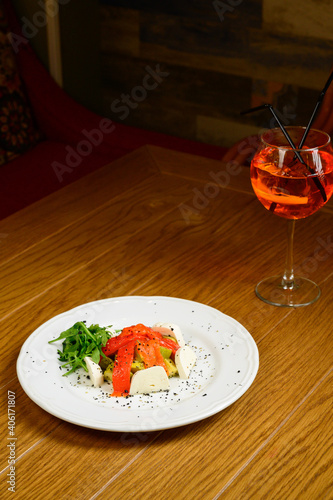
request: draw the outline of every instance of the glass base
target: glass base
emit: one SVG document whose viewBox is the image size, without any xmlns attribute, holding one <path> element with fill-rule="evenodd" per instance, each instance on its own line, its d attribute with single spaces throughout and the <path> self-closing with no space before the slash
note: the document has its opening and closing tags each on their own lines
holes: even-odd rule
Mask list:
<svg viewBox="0 0 333 500">
<path fill-rule="evenodd" d="M 296 278 L 291 287 L 284 286 L 281 276 L 274 276 L 263 280 L 257 284 L 255 291 L 258 297 L 265 302 L 272 305 L 283 307 L 299 307 L 309 305 L 318 300 L 321 294 L 320 288 L 311 280 L 304 278 Z"/>
</svg>

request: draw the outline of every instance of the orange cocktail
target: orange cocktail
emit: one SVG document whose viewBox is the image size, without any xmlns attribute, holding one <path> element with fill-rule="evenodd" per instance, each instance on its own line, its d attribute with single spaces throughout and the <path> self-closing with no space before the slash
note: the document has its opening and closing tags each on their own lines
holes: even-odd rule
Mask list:
<svg viewBox="0 0 333 500">
<path fill-rule="evenodd" d="M 264 207 L 276 215 L 288 219 L 288 243 L 285 270 L 283 276 L 273 276 L 260 281 L 256 287 L 256 295 L 267 303 L 279 306 L 296 307 L 310 304 L 319 298 L 321 292 L 319 287 L 309 279 L 295 276 L 293 268 L 293 244 L 295 220 L 307 217 L 319 210 L 329 199 L 333 192 L 333 153 L 330 137 L 324 132 L 312 129 L 306 134 L 306 143 L 301 149 L 297 149 L 297 145 L 302 143 L 305 128 L 301 127 L 286 127 L 283 131 L 279 128 L 266 131 L 261 137 L 260 146 L 251 163 L 251 182 L 256 195 Z"/>
<path fill-rule="evenodd" d="M 277 215 L 290 219 L 297 219 L 304 218 L 312 214 L 322 207 L 326 201 L 318 187 L 318 180 L 322 185 L 326 194 L 326 199 L 330 198 L 333 192 L 333 162 L 332 155 L 325 151 L 317 151 L 314 160 L 312 157 L 310 164 L 313 168 L 314 161 L 319 168 L 313 173 L 303 164 L 295 158 L 292 151 L 285 155 L 282 163 L 276 160 L 274 148 L 267 146 L 254 158 L 251 167 L 251 177 L 252 185 L 256 195 L 265 208 L 273 211 Z M 305 161 L 310 159 L 305 147 L 303 153 L 301 149 L 300 154 L 304 156 Z"/>
</svg>

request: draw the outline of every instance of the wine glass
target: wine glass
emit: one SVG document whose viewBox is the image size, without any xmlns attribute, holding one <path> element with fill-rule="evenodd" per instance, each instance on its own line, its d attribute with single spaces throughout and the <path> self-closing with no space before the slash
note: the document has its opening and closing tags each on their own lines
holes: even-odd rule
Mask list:
<svg viewBox="0 0 333 500">
<path fill-rule="evenodd" d="M 301 149 L 293 149 L 280 128 L 275 128 L 267 131 L 261 135 L 260 145 L 251 163 L 251 181 L 255 194 L 265 208 L 278 216 L 288 219 L 287 232 L 288 236 L 287 253 L 284 275 L 267 278 L 259 282 L 256 287 L 256 293 L 259 298 L 267 303 L 277 306 L 294 307 L 309 305 L 317 300 L 320 296 L 320 288 L 312 281 L 306 278 L 294 277 L 293 260 L 293 244 L 295 224 L 295 220 L 307 217 L 319 210 L 331 197 L 333 190 L 333 152 L 330 136 L 323 131 L 312 129 L 308 132 L 305 143 Z M 301 141 L 305 127 L 285 127 L 285 130 L 296 147 Z"/>
</svg>

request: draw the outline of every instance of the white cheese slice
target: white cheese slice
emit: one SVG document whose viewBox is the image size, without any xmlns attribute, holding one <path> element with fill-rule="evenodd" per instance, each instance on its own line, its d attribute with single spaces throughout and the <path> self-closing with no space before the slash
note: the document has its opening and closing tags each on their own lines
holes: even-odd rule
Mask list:
<svg viewBox="0 0 333 500">
<path fill-rule="evenodd" d="M 153 327 L 152 326 L 153 330 L 157 331 L 163 335 L 168 336 L 172 336 L 181 347 L 185 346 L 185 342 L 180 328 L 178 325 L 171 323 L 156 323 Z"/>
<path fill-rule="evenodd" d="M 102 370 L 100 366 L 92 360 L 92 358 L 88 356 L 87 355 L 84 359 L 85 362 L 87 367 L 89 376 L 92 383 L 95 387 L 98 387 L 102 385 L 104 381 L 104 378 Z"/>
<path fill-rule="evenodd" d="M 134 373 L 131 380 L 130 391 L 130 395 L 137 394 L 147 393 L 165 390 L 169 389 L 170 385 L 168 377 L 165 370 L 162 366 L 155 366 L 142 370 L 140 370 Z"/>
<path fill-rule="evenodd" d="M 180 379 L 188 379 L 190 374 L 191 370 L 195 364 L 196 360 L 196 355 L 192 349 L 188 346 L 184 346 L 176 351 L 175 356 L 175 364 L 177 368 L 179 375 Z"/>
</svg>

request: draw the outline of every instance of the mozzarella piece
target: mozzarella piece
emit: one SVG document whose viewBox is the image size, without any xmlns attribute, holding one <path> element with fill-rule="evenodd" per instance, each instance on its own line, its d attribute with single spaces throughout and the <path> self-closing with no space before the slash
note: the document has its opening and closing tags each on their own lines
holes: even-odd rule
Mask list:
<svg viewBox="0 0 333 500">
<path fill-rule="evenodd" d="M 177 368 L 179 375 L 180 379 L 188 379 L 190 374 L 191 370 L 195 364 L 196 360 L 196 355 L 192 349 L 188 346 L 184 346 L 176 351 L 175 356 L 175 364 Z"/>
<path fill-rule="evenodd" d="M 140 370 L 134 373 L 131 380 L 130 391 L 130 395 L 137 394 L 147 393 L 165 390 L 169 389 L 170 385 L 168 377 L 165 370 L 162 366 L 155 366 L 142 370 Z"/>
<path fill-rule="evenodd" d="M 102 370 L 100 366 L 92 360 L 92 358 L 88 356 L 87 355 L 84 359 L 84 360 L 86 364 L 90 378 L 91 381 L 94 386 L 94 387 L 98 387 L 102 385 L 104 381 L 104 378 Z"/>
<path fill-rule="evenodd" d="M 156 323 L 153 327 L 152 326 L 153 330 L 157 331 L 163 335 L 168 336 L 172 336 L 180 346 L 181 347 L 185 346 L 185 341 L 184 341 L 182 333 L 179 326 L 175 324 L 169 323 Z"/>
</svg>

